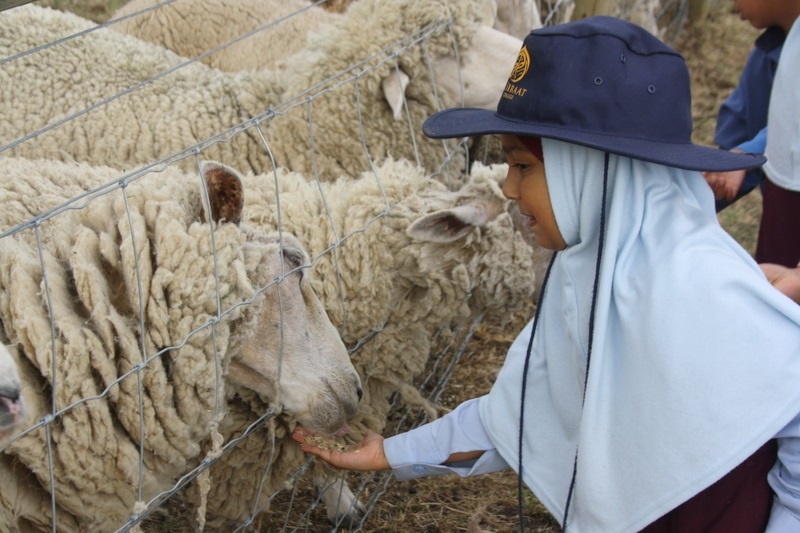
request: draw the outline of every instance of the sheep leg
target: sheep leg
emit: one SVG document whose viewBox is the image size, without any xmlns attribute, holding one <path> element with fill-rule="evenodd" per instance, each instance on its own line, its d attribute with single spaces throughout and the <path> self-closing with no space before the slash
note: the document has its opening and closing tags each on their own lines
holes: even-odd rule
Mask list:
<svg viewBox="0 0 800 533">
<path fill-rule="evenodd" d="M 313 477 L 313 483 L 319 494 L 320 499 L 325 507 L 328 519 L 338 527 L 353 529 L 360 525 L 366 513 L 366 507 L 358 499 L 349 487 L 343 476 L 322 468 L 321 465 L 315 465 Z"/>
</svg>

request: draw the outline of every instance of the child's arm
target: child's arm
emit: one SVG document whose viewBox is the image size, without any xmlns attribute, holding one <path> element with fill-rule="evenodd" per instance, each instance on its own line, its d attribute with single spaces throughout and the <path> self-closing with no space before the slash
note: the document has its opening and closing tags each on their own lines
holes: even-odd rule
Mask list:
<svg viewBox="0 0 800 533">
<path fill-rule="evenodd" d="M 714 192 L 716 199 L 733 200 L 739 193 L 747 173 L 746 169 L 726 172 L 703 172 L 704 177 L 711 187 Z M 755 137 L 737 146 L 729 151 L 741 153 L 745 152 L 761 154 L 765 153 L 767 134 L 767 128 L 763 127 Z"/>
<path fill-rule="evenodd" d="M 341 450 L 325 445 L 324 439 L 318 439 L 304 428 L 297 428 L 291 437 L 300 444 L 302 450 L 319 457 L 335 467 L 361 471 L 370 471 L 392 469 L 399 480 L 450 473 L 466 476 L 498 471 L 509 467 L 497 452 L 483 427 L 478 410 L 478 398 L 463 403 L 450 413 L 437 420 L 410 431 L 385 439 L 376 433 L 369 432 L 358 445 Z"/>
</svg>

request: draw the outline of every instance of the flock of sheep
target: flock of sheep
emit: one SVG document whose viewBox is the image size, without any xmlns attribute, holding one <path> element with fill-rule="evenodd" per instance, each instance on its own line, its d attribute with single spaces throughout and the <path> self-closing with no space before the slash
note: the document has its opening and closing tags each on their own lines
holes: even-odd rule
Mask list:
<svg viewBox="0 0 800 533">
<path fill-rule="evenodd" d="M 71 14 L 30 5 L 0 11 L 0 204 L 0 340 L 10 349 L 0 351 L 0 477 L 15 481 L 0 491 L 0 530 L 112 531 L 138 521 L 194 471 L 197 479 L 178 496 L 196 513 L 196 527 L 226 530 L 249 522 L 307 459 L 285 435 L 294 424 L 356 441 L 365 430 L 383 431 L 396 394 L 413 406 L 426 404 L 412 384 L 460 325 L 479 318 L 502 320 L 531 310 L 545 258 L 515 227 L 516 210 L 500 191 L 506 168 L 489 149 L 476 161 L 476 138 L 457 142 L 430 141 L 421 134 L 421 121 L 440 108 L 460 105 L 493 108 L 521 44 L 515 25 L 523 12 L 537 19 L 536 2 L 491 0 L 393 0 L 357 0 L 343 13 L 332 13 L 306 0 L 132 0 L 113 17 L 121 22 L 102 27 Z M 314 463 L 313 476 L 331 521 L 359 522 L 364 507 L 336 474 Z M 222 49 L 225 43 L 252 32 L 252 38 Z"/>
</svg>

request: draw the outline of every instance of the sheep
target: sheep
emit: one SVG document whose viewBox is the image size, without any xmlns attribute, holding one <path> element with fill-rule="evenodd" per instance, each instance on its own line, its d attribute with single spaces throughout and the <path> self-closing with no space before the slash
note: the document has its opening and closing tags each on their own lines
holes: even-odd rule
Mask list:
<svg viewBox="0 0 800 533">
<path fill-rule="evenodd" d="M 274 180 L 279 180 L 282 230 L 296 236 L 314 258 L 315 272 L 319 273 L 318 293 L 329 316 L 348 345 L 355 347 L 353 363 L 364 380 L 360 414 L 348 424 L 355 436 L 367 428 L 380 430 L 386 422 L 390 395 L 399 390 L 408 401 L 419 401 L 410 385 L 423 369 L 430 356 L 459 323 L 484 313 L 494 318 L 511 318 L 516 313 L 530 311 L 536 267 L 531 265 L 531 249 L 510 225 L 509 205 L 498 188 L 506 167 L 475 167 L 470 183 L 457 192 L 449 192 L 443 184 L 427 179 L 423 170 L 405 161 L 388 160 L 375 169 L 381 183 L 369 172 L 354 180 L 344 177 L 332 184 L 316 184 L 295 173 L 278 168 L 274 174 L 240 176 L 249 199 L 242 215 L 244 222 L 265 232 L 278 229 Z M 209 470 L 214 481 L 207 496 L 211 524 L 223 528 L 264 502 L 253 502 L 266 463 L 270 463 L 270 480 L 283 478 L 304 459 L 297 447 L 279 446 L 272 458 L 257 438 L 244 440 Z M 241 434 L 267 407 L 259 394 L 243 389 L 227 404 L 227 415 L 219 430 L 225 442 Z M 361 509 L 352 492 L 339 480 L 322 496 L 331 520 L 358 520 Z M 75 180 L 63 179 L 53 188 L 16 193 L 26 199 L 25 210 L 40 212 L 55 202 L 46 196 L 51 189 L 73 192 Z M 204 175 L 236 175 L 234 169 L 209 161 L 202 165 Z M 316 486 L 330 485 L 323 478 L 324 472 L 315 467 Z M 338 240 L 343 239 L 335 257 L 326 251 Z M 5 201 L 10 213 L 15 213 L 15 202 Z M 280 426 L 276 435 L 280 442 L 286 431 Z M 69 177 L 63 169 L 58 175 Z"/>
<path fill-rule="evenodd" d="M 21 387 L 21 382 L 15 361 L 5 345 L 0 344 L 0 450 L 7 443 L 13 430 L 23 424 L 26 418 L 26 409 Z"/>
<path fill-rule="evenodd" d="M 312 7 L 307 0 L 180 0 L 162 5 L 162 0 L 131 0 L 112 14 L 113 26 L 115 30 L 164 47 L 184 57 L 192 58 L 207 54 L 200 59 L 204 64 L 229 72 L 280 68 L 286 60 L 305 46 L 308 36 L 319 32 L 325 25 L 333 23 L 343 15 L 332 10 Z M 483 0 L 484 21 L 493 28 L 522 39 L 532 30 L 542 26 L 539 10 L 535 0 Z"/>
<path fill-rule="evenodd" d="M 495 20 L 493 27 L 499 30 L 522 39 L 524 39 L 530 31 L 540 28 L 543 26 L 537 0 L 489 0 L 494 4 Z"/>
<path fill-rule="evenodd" d="M 394 321 L 392 313 L 408 321 L 432 324 L 446 323 L 459 313 L 460 305 L 480 309 L 492 318 L 500 318 L 510 310 L 517 308 L 535 290 L 530 259 L 531 245 L 511 227 L 513 203 L 503 196 L 500 187 L 507 169 L 506 165 L 487 167 L 477 165 L 466 183 L 458 191 L 451 191 L 440 182 L 426 178 L 424 170 L 409 161 L 387 158 L 374 169 L 353 178 L 344 175 L 334 182 L 318 183 L 296 172 L 278 167 L 273 176 L 242 175 L 250 199 L 242 217 L 249 223 L 266 229 L 280 226 L 298 237 L 315 259 L 315 267 L 325 282 L 320 290 L 320 296 L 333 323 L 339 325 L 345 343 L 354 343 L 374 330 L 377 325 Z M 325 252 L 335 244 L 337 237 L 344 240 L 337 251 L 339 258 Z M 279 222 L 275 187 L 277 180 L 283 215 Z M 409 374 L 401 376 L 404 382 L 413 376 Z"/>
<path fill-rule="evenodd" d="M 308 250 L 321 283 L 317 291 L 328 315 L 353 353 L 353 362 L 362 379 L 364 393 L 357 416 L 347 424 L 355 440 L 367 429 L 381 431 L 386 424 L 392 395 L 398 391 L 407 403 L 426 406 L 412 386 L 433 355 L 455 334 L 455 328 L 481 315 L 498 322 L 531 311 L 536 283 L 531 248 L 511 225 L 510 202 L 504 199 L 499 187 L 507 168 L 475 166 L 469 182 L 457 191 L 449 191 L 443 183 L 428 179 L 425 172 L 408 161 L 388 159 L 355 179 L 345 176 L 332 183 L 318 183 L 298 173 L 279 168 L 272 173 L 257 175 L 249 172 L 240 176 L 248 198 L 242 221 L 265 232 L 281 229 L 296 236 Z M 247 439 L 211 467 L 212 486 L 208 495 L 209 508 L 214 510 L 207 523 L 220 531 L 265 504 L 270 490 L 261 490 L 261 499 L 254 501 L 266 463 L 270 462 L 270 476 L 285 477 L 287 470 L 303 459 L 297 447 L 283 446 L 275 457 L 260 444 L 261 439 Z M 319 487 L 334 486 L 321 495 L 331 522 L 357 523 L 363 509 L 348 486 L 338 479 L 323 480 L 328 471 L 322 465 L 313 466 L 314 483 Z M 222 437 L 227 441 L 242 433 L 266 408 L 254 393 L 241 392 L 229 409 Z M 204 172 L 235 173 L 233 169 L 216 161 L 203 162 Z M 277 428 L 275 438 L 284 438 L 284 428 Z M 270 432 L 264 429 L 262 438 L 270 438 Z"/>
<path fill-rule="evenodd" d="M 6 117 L 0 136 L 0 153 L 34 158 L 54 158 L 129 169 L 197 147 L 207 157 L 258 173 L 271 170 L 274 158 L 278 165 L 326 179 L 356 174 L 370 167 L 365 146 L 376 161 L 388 154 L 417 160 L 434 174 L 440 168 L 448 142 L 422 139 L 420 122 L 438 108 L 459 103 L 463 77 L 463 104 L 493 109 L 521 41 L 480 24 L 478 1 L 450 2 L 446 0 L 405 0 L 393 2 L 391 10 L 378 0 L 359 0 L 337 22 L 326 27 L 280 71 L 223 73 L 196 62 L 177 69 L 185 60 L 162 48 L 105 28 L 0 64 L 0 116 Z M 69 14 L 32 6 L 21 6 L 0 16 L 0 48 L 7 55 L 18 54 L 66 35 L 94 29 L 94 24 Z M 84 113 L 79 113 L 166 70 L 171 73 Z M 463 154 L 452 152 L 448 171 L 459 179 L 466 166 Z M 309 111 L 313 116 L 313 138 L 307 120 Z M 454 41 L 460 53 L 460 63 L 454 58 Z M 497 57 L 508 57 L 508 64 L 496 61 Z M 412 44 L 429 33 L 423 44 Z M 396 43 L 401 38 L 406 49 Z"/>
<path fill-rule="evenodd" d="M 284 61 L 306 45 L 306 36 L 317 32 L 326 25 L 333 23 L 343 15 L 328 10 L 311 6 L 307 0 L 179 0 L 136 15 L 140 11 L 157 6 L 162 0 L 131 0 L 112 14 L 112 20 L 127 18 L 113 24 L 115 30 L 164 47 L 183 57 L 194 58 L 221 47 L 222 48 L 200 59 L 203 63 L 220 70 L 231 72 L 281 68 Z M 239 41 L 233 42 L 250 32 L 256 32 Z"/>
<path fill-rule="evenodd" d="M 442 181 L 456 187 L 461 183 L 467 166 L 465 154 L 459 151 L 455 142 L 429 139 L 421 134 L 421 123 L 436 110 L 457 105 L 494 109 L 522 43 L 519 39 L 492 28 L 485 23 L 481 0 L 395 0 L 389 5 L 378 0 L 359 0 L 349 6 L 341 19 L 310 38 L 306 47 L 289 59 L 283 72 L 287 105 L 277 111 L 285 113 L 272 122 L 267 133 L 267 141 L 279 166 L 328 181 L 340 175 L 355 176 L 386 156 L 412 160 Z M 353 68 L 356 56 L 364 60 Z M 441 22 L 451 20 L 448 30 Z"/>
<path fill-rule="evenodd" d="M 248 0 L 180 0 L 134 16 L 138 12 L 157 5 L 160 0 L 132 0 L 112 15 L 114 19 L 132 16 L 113 25 L 114 29 L 165 47 L 183 56 L 196 57 L 223 45 L 222 49 L 202 58 L 203 62 L 225 71 L 236 71 L 280 68 L 293 55 L 300 52 L 308 39 L 321 32 L 326 25 L 333 24 L 343 15 L 319 8 L 309 7 L 308 0 Z M 532 0 L 484 0 L 476 6 L 477 16 L 486 25 L 521 39 L 533 28 L 541 26 L 538 9 Z M 468 90 L 466 106 L 490 107 L 496 104 L 496 95 L 500 93 L 500 87 L 494 87 L 495 81 L 504 79 L 509 65 L 498 64 L 499 70 L 487 72 L 487 65 L 497 64 L 493 58 L 467 56 L 462 74 L 465 88 L 479 87 L 490 81 L 481 91 L 488 98 L 470 101 Z M 402 124 L 393 123 L 403 119 L 403 94 L 395 92 L 409 83 L 405 73 L 391 72 L 384 82 L 386 103 L 390 104 L 394 121 L 387 122 L 387 129 L 398 129 Z M 504 51 L 514 58 L 522 41 L 507 39 L 481 26 L 481 32 L 486 33 L 484 49 L 499 58 Z M 486 150 L 486 140 L 477 139 L 470 146 L 471 159 L 483 162 L 503 162 L 498 146 Z M 458 94 L 461 84 L 454 68 L 443 69 L 441 65 L 433 69 L 442 74 L 447 92 Z M 443 157 L 441 153 L 435 153 L 430 157 L 423 156 L 429 168 L 437 169 Z M 271 26 L 229 46 L 225 45 L 267 23 L 275 20 Z M 443 175 L 443 179 L 459 183 L 452 171 Z M 309 166 L 299 167 L 292 163 L 291 167 L 308 173 Z M 393 6 L 395 12 L 408 12 L 404 6 Z M 309 87 L 318 84 L 319 79 L 305 80 Z M 317 65 L 306 68 L 312 72 L 320 72 Z M 417 139 L 406 139 L 411 148 Z M 198 28 L 212 28 L 216 31 L 198 31 Z M 359 28 L 359 23 L 351 23 L 348 28 Z M 398 35 L 390 34 L 389 38 L 396 39 Z M 454 161 L 452 169 L 460 168 Z M 386 153 L 397 153 L 387 148 Z"/>
<path fill-rule="evenodd" d="M 311 424 L 327 435 L 343 431 L 357 410 L 362 383 L 341 339 L 318 299 L 306 249 L 289 232 L 266 232 L 241 222 L 244 190 L 236 175 L 204 172 L 205 186 L 198 176 L 169 167 L 162 172 L 130 177 L 105 166 L 0 157 L 0 201 L 5 206 L 0 217 L 0 316 L 5 336 L 19 351 L 20 375 L 31 420 L 50 420 L 11 438 L 0 461 L 0 475 L 5 481 L 0 496 L 0 531 L 31 527 L 49 531 L 54 524 L 60 531 L 113 530 L 144 509 L 147 500 L 174 486 L 179 477 L 220 454 L 230 409 L 235 420 L 240 396 L 258 399 L 262 405 L 281 413 L 277 424 Z M 201 482 L 190 503 L 204 508 L 205 490 Z M 68 195 L 79 189 L 85 194 L 59 204 L 58 194 Z M 51 495 L 58 506 L 55 520 L 51 514 Z M 35 224 L 24 218 L 26 213 L 40 216 Z"/>
<path fill-rule="evenodd" d="M 242 175 L 249 198 L 242 218 L 257 228 L 282 228 L 296 235 L 309 250 L 322 283 L 319 293 L 327 312 L 348 346 L 354 347 L 353 362 L 363 379 L 364 395 L 358 414 L 349 424 L 351 437 L 357 440 L 367 428 L 381 432 L 387 422 L 392 394 L 398 393 L 413 406 L 422 401 L 412 385 L 435 354 L 455 335 L 455 328 L 481 315 L 500 323 L 531 312 L 536 288 L 532 249 L 511 225 L 511 203 L 503 197 L 499 187 L 507 169 L 505 165 L 490 167 L 476 166 L 468 182 L 459 191 L 449 191 L 443 183 L 428 179 L 425 172 L 408 161 L 387 159 L 372 172 L 320 184 L 292 171 L 277 169 L 273 175 Z M 236 487 L 221 483 L 221 491 L 242 490 L 244 495 L 258 486 L 258 448 L 238 448 L 212 469 L 212 478 L 237 478 Z M 339 483 L 330 498 L 339 505 L 326 504 L 331 521 L 349 523 L 359 520 L 359 505 L 349 488 Z M 253 420 L 261 408 L 256 402 L 248 416 L 248 405 L 242 403 L 240 430 Z M 242 510 L 227 508 L 224 512 L 236 517 Z M 242 497 L 227 499 L 231 504 L 248 500 Z M 226 466 L 228 457 L 237 467 Z M 280 201 L 280 219 L 275 207 Z"/>
</svg>

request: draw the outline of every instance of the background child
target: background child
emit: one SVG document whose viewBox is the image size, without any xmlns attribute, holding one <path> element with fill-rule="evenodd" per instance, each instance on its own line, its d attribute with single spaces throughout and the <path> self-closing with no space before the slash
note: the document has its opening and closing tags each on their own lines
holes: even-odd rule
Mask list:
<svg viewBox="0 0 800 533">
<path fill-rule="evenodd" d="M 796 266 L 800 260 L 800 86 L 797 79 L 797 67 L 800 63 L 800 24 L 796 19 L 787 37 L 782 54 L 782 59 L 776 73 L 769 110 L 769 132 L 766 148 L 767 161 L 764 166 L 766 177 L 762 188 L 763 206 L 755 257 L 758 262 L 779 264 L 788 267 Z"/>
<path fill-rule="evenodd" d="M 765 153 L 768 109 L 773 81 L 786 35 L 800 12 L 800 2 L 793 0 L 734 0 L 735 9 L 739 12 L 741 19 L 747 21 L 755 28 L 764 30 L 756 40 L 741 75 L 737 86 L 721 106 L 718 115 L 714 141 L 723 149 L 756 153 Z M 714 191 L 716 199 L 716 210 L 720 211 L 751 191 L 762 183 L 764 176 L 761 167 L 745 171 L 741 170 L 723 173 L 706 173 L 706 178 Z"/>
</svg>

